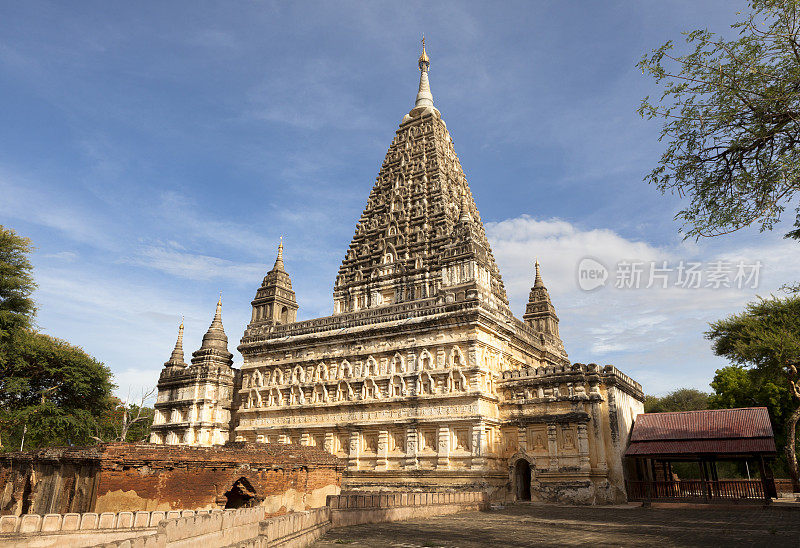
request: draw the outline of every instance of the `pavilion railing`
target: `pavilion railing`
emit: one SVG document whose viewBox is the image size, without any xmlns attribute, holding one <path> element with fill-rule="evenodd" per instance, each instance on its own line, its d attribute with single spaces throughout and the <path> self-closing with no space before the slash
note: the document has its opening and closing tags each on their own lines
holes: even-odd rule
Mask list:
<svg viewBox="0 0 800 548">
<path fill-rule="evenodd" d="M 723 500 L 764 499 L 763 483 L 759 480 L 720 480 L 714 481 L 692 480 L 682 480 L 680 481 L 627 481 L 626 484 L 629 501 L 664 500 L 673 500 L 677 499 L 690 500 Z"/>
</svg>

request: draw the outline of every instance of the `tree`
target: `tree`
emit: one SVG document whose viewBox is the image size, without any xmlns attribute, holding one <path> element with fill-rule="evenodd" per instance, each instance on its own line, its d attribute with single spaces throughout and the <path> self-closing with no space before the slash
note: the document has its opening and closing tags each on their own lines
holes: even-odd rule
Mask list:
<svg viewBox="0 0 800 548">
<path fill-rule="evenodd" d="M 670 41 L 643 57 L 637 65 L 644 73 L 650 74 L 663 89 L 660 99 L 654 103 L 646 96 L 637 112 L 645 119 L 664 119 L 660 139 L 669 143 L 658 164 L 645 179 L 663 191 L 689 197 L 690 204 L 675 217 L 683 222 L 688 237 L 712 236 L 730 232 L 755 224 L 762 230 L 772 229 L 788 204 L 796 207 L 795 229 L 786 235 L 800 240 L 800 208 L 797 203 L 797 192 L 800 188 L 800 28 L 800 0 L 750 0 L 752 12 L 731 27 L 738 33 L 738 38 L 727 40 L 704 29 L 684 33 L 689 52 L 682 55 L 675 52 L 674 43 Z"/>
<path fill-rule="evenodd" d="M 143 391 L 137 403 L 130 402 L 130 396 L 124 401 L 115 396 L 111 397 L 103 413 L 98 419 L 97 432 L 93 439 L 102 442 L 112 441 L 117 442 L 141 442 L 147 440 L 154 415 L 154 409 L 146 406 L 147 401 L 154 395 L 155 388 L 148 391 Z"/>
<path fill-rule="evenodd" d="M 671 392 L 661 398 L 650 395 L 646 396 L 644 407 L 644 412 L 661 412 L 701 410 L 708 409 L 709 401 L 709 394 L 696 389 L 688 388 L 681 388 Z"/>
<path fill-rule="evenodd" d="M 793 403 L 787 384 L 782 376 L 773 372 L 743 367 L 738 365 L 732 365 L 717 370 L 711 385 L 715 393 L 710 396 L 710 408 L 721 409 L 762 406 L 767 408 L 773 425 L 776 445 L 781 453 L 776 464 L 776 474 L 788 471 L 785 454 L 786 434 L 786 423 L 792 411 Z"/>
<path fill-rule="evenodd" d="M 785 444 L 784 448 L 788 470 L 793 482 L 793 489 L 800 491 L 800 482 L 796 452 L 796 434 L 797 424 L 800 419 L 800 379 L 797 374 L 800 363 L 800 295 L 784 298 L 761 299 L 748 305 L 743 312 L 712 323 L 706 335 L 712 342 L 715 353 L 742 367 L 755 370 L 766 379 L 772 378 L 781 379 L 791 397 L 791 411 L 785 421 Z"/>
<path fill-rule="evenodd" d="M 9 344 L 9 337 L 31 326 L 35 311 L 35 304 L 32 298 L 32 294 L 36 287 L 32 272 L 33 268 L 27 256 L 33 250 L 29 239 L 18 236 L 15 232 L 0 225 L 0 345 Z M 3 363 L 3 352 L 0 346 L 0 368 Z"/>
<path fill-rule="evenodd" d="M 3 374 L 0 378 L 0 424 L 6 449 L 18 449 L 51 445 L 89 444 L 97 430 L 97 418 L 107 409 L 113 387 L 110 369 L 80 349 L 66 342 L 43 334 L 26 331 L 6 352 Z"/>
</svg>

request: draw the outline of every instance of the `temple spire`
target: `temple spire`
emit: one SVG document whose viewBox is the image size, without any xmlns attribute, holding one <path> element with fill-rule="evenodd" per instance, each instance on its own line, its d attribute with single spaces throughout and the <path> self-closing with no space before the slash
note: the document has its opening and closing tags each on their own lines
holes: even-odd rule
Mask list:
<svg viewBox="0 0 800 548">
<path fill-rule="evenodd" d="M 283 259 L 283 250 L 282 235 L 280 241 L 278 248 L 278 252 L 274 266 L 273 270 L 285 271 Z"/>
<path fill-rule="evenodd" d="M 530 291 L 529 298 L 523 320 L 537 332 L 552 337 L 553 342 L 563 350 L 563 344 L 560 339 L 558 327 L 559 320 L 557 316 L 549 295 L 541 276 L 540 265 L 537 258 L 535 262 L 535 271 L 536 271 L 534 284 Z"/>
<path fill-rule="evenodd" d="M 185 366 L 183 346 L 182 345 L 183 340 L 184 322 L 182 318 L 176 343 L 169 360 L 163 365 L 168 366 Z"/>
<path fill-rule="evenodd" d="M 543 288 L 545 287 L 541 276 L 540 269 L 540 265 L 537 258 L 535 262 L 535 280 L 534 287 L 539 288 Z"/>
<path fill-rule="evenodd" d="M 227 344 L 228 340 L 223 328 L 222 319 L 222 295 L 220 291 L 220 295 L 216 307 L 215 315 L 207 332 L 204 336 L 202 341 L 201 350 L 211 348 L 216 348 L 227 352 Z"/>
<path fill-rule="evenodd" d="M 418 63 L 419 69 L 421 73 L 418 93 L 416 98 L 415 107 L 433 107 L 433 97 L 430 88 L 428 77 L 428 72 L 430 64 L 430 61 L 425 49 L 425 39 L 423 35 L 422 42 L 422 52 L 419 58 Z"/>
<path fill-rule="evenodd" d="M 230 367 L 232 364 L 232 355 L 227 349 L 228 339 L 223 329 L 222 318 L 222 295 L 220 291 L 220 296 L 217 303 L 215 315 L 207 332 L 203 337 L 201 347 L 192 353 L 192 367 L 201 367 L 215 365 L 222 365 Z"/>
</svg>

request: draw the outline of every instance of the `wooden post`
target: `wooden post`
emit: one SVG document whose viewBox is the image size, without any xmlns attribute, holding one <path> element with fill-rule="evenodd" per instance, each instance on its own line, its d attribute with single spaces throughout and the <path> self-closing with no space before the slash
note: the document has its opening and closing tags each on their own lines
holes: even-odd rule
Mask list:
<svg viewBox="0 0 800 548">
<path fill-rule="evenodd" d="M 699 460 L 702 482 L 704 495 L 706 502 L 710 501 L 710 495 L 708 483 L 708 474 L 707 470 L 706 461 L 701 459 Z"/>
<path fill-rule="evenodd" d="M 712 481 L 712 486 L 711 484 L 712 492 L 714 497 L 719 498 L 720 494 L 720 488 L 718 475 L 717 460 L 715 459 L 709 462 L 709 466 L 711 471 Z"/>
<path fill-rule="evenodd" d="M 771 498 L 777 498 L 777 492 L 771 467 L 764 459 L 763 455 L 759 455 L 759 469 L 761 480 L 764 497 L 767 503 L 771 502 Z"/>
</svg>

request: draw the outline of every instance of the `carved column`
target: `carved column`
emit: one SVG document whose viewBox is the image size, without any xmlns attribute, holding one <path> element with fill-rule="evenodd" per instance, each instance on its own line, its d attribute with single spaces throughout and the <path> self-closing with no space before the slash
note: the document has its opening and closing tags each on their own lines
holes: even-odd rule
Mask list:
<svg viewBox="0 0 800 548">
<path fill-rule="evenodd" d="M 601 403 L 600 401 L 593 401 L 591 405 L 591 419 L 593 428 L 594 440 L 594 446 L 596 450 L 597 464 L 597 468 L 604 471 L 608 469 L 606 458 L 606 451 L 604 435 L 604 430 L 602 422 Z M 594 386 L 592 391 L 594 392 Z"/>
<path fill-rule="evenodd" d="M 590 470 L 589 448 L 587 427 L 586 424 L 579 424 L 577 427 L 577 441 L 580 466 L 582 470 Z"/>
<path fill-rule="evenodd" d="M 301 435 L 300 440 L 300 445 L 306 446 L 310 446 L 311 444 L 311 437 L 309 433 L 304 431 Z"/>
<path fill-rule="evenodd" d="M 558 457 L 557 428 L 555 424 L 548 424 L 547 430 L 548 442 L 548 451 L 550 459 L 549 464 L 549 470 L 557 470 L 559 461 Z"/>
<path fill-rule="evenodd" d="M 328 452 L 333 454 L 335 449 L 334 446 L 334 432 L 326 432 L 324 438 L 324 450 Z"/>
<path fill-rule="evenodd" d="M 450 429 L 446 426 L 440 426 L 438 432 L 438 445 L 437 464 L 437 468 L 449 468 L 450 442 Z"/>
<path fill-rule="evenodd" d="M 527 453 L 527 427 L 522 425 L 518 427 L 517 434 L 517 447 L 519 452 Z"/>
<path fill-rule="evenodd" d="M 383 429 L 378 431 L 378 441 L 376 465 L 376 470 L 386 471 L 388 467 L 388 462 L 387 458 L 388 454 L 389 436 L 388 430 Z"/>
<path fill-rule="evenodd" d="M 406 468 L 416 469 L 418 466 L 418 461 L 417 452 L 418 446 L 417 431 L 415 425 L 409 425 L 406 430 L 406 455 L 405 464 Z"/>
<path fill-rule="evenodd" d="M 350 442 L 348 464 L 348 470 L 358 470 L 359 463 L 360 445 L 360 436 L 358 430 L 353 430 L 350 434 Z"/>
<path fill-rule="evenodd" d="M 472 468 L 477 469 L 485 467 L 486 463 L 486 458 L 485 456 L 487 451 L 486 444 L 486 432 L 485 434 L 486 425 L 484 421 L 478 421 L 472 428 Z"/>
</svg>

